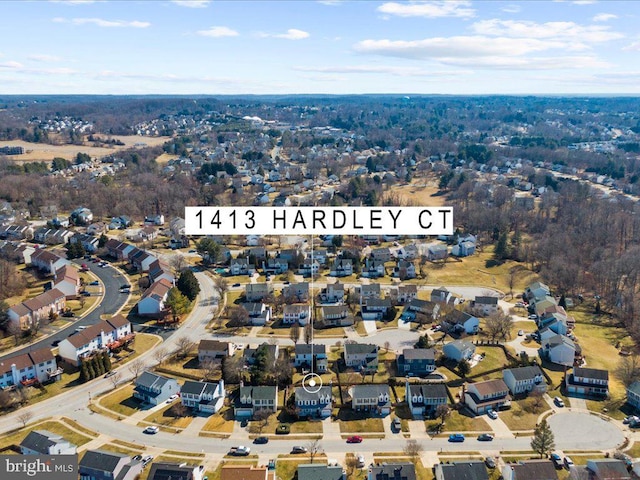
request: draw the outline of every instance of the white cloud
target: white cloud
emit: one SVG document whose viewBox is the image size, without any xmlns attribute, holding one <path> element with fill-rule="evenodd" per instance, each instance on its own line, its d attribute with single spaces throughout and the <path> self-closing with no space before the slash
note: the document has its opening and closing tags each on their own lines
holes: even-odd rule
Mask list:
<svg viewBox="0 0 640 480">
<path fill-rule="evenodd" d="M 96 3 L 96 0 L 50 0 L 51 3 L 58 3 L 68 5 L 84 5 L 89 4 Z"/>
<path fill-rule="evenodd" d="M 61 58 L 57 56 L 53 55 L 41 54 L 33 54 L 26 57 L 30 60 L 48 63 L 57 62 L 61 61 Z"/>
<path fill-rule="evenodd" d="M 77 73 L 76 71 L 65 67 L 53 68 L 33 68 L 25 67 L 22 63 L 15 61 L 7 61 L 9 62 L 0 63 L 0 71 L 4 70 L 16 73 L 23 73 L 35 75 L 72 75 Z"/>
<path fill-rule="evenodd" d="M 377 74 L 382 73 L 405 77 L 415 77 L 448 76 L 472 73 L 469 71 L 454 70 L 448 71 L 442 71 L 428 70 L 416 67 L 388 66 L 366 65 L 355 65 L 353 66 L 331 66 L 327 67 L 305 66 L 297 66 L 292 68 L 297 71 L 324 73 L 343 73 L 366 74 Z"/>
<path fill-rule="evenodd" d="M 463 0 L 448 0 L 444 1 L 412 1 L 408 3 L 401 3 L 391 2 L 385 3 L 378 7 L 377 11 L 385 14 L 403 17 L 424 17 L 431 18 L 454 17 L 460 17 L 467 18 L 475 16 L 475 10 L 470 7 L 472 2 Z"/>
<path fill-rule="evenodd" d="M 337 6 L 342 4 L 343 2 L 343 0 L 317 0 L 318 3 L 329 6 Z"/>
<path fill-rule="evenodd" d="M 203 36 L 216 38 L 227 37 L 234 37 L 240 35 L 237 31 L 225 26 L 214 26 L 206 30 L 201 30 L 196 32 L 198 35 Z"/>
<path fill-rule="evenodd" d="M 589 5 L 597 3 L 597 0 L 574 0 L 572 3 L 572 4 L 577 5 Z"/>
<path fill-rule="evenodd" d="M 521 38 L 492 38 L 485 36 L 456 36 L 454 37 L 437 37 L 413 41 L 373 40 L 365 40 L 357 43 L 354 48 L 357 52 L 407 58 L 431 58 L 448 57 L 469 58 L 499 55 L 513 56 L 522 55 L 533 52 L 565 47 L 564 43 L 550 40 L 527 39 Z"/>
<path fill-rule="evenodd" d="M 614 19 L 618 18 L 618 16 L 614 14 L 606 13 L 602 13 L 595 15 L 592 20 L 595 22 L 605 22 Z"/>
<path fill-rule="evenodd" d="M 640 51 L 640 41 L 636 41 L 628 45 L 623 48 L 624 51 Z"/>
<path fill-rule="evenodd" d="M 521 6 L 519 5 L 513 4 L 503 6 L 501 10 L 504 12 L 509 13 L 519 13 L 521 10 Z"/>
<path fill-rule="evenodd" d="M 211 2 L 211 0 L 172 0 L 172 3 L 182 7 L 193 8 L 206 8 Z"/>
<path fill-rule="evenodd" d="M 571 22 L 554 22 L 538 23 L 530 21 L 520 21 L 492 19 L 477 22 L 472 25 L 472 30 L 476 33 L 482 35 L 501 36 L 518 38 L 539 39 L 572 39 L 587 43 L 597 43 L 622 38 L 621 34 L 611 31 L 609 26 L 595 25 L 584 26 Z"/>
<path fill-rule="evenodd" d="M 286 33 L 278 34 L 271 34 L 262 32 L 257 34 L 259 38 L 277 38 L 291 40 L 299 40 L 308 38 L 310 35 L 308 32 L 297 29 L 288 29 Z"/>
<path fill-rule="evenodd" d="M 148 22 L 115 20 L 107 20 L 99 18 L 78 18 L 68 19 L 61 17 L 56 17 L 51 20 L 56 23 L 71 23 L 75 25 L 85 25 L 92 24 L 100 27 L 109 28 L 120 28 L 124 27 L 135 28 L 146 28 L 152 25 Z"/>
<path fill-rule="evenodd" d="M 24 68 L 24 67 L 21 63 L 14 61 L 10 61 L 6 62 L 0 63 L 0 69 L 9 69 L 13 70 L 20 69 Z"/>
<path fill-rule="evenodd" d="M 572 69 L 604 68 L 611 67 L 611 64 L 592 56 L 571 56 L 537 57 L 516 57 L 494 56 L 479 57 L 467 59 L 442 57 L 437 60 L 444 64 L 466 67 L 486 68 L 502 70 L 549 70 Z"/>
</svg>

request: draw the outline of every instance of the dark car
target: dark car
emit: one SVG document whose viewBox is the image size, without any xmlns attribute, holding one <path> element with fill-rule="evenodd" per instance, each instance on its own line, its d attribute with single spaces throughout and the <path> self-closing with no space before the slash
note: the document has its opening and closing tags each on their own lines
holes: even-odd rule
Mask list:
<svg viewBox="0 0 640 480">
<path fill-rule="evenodd" d="M 291 451 L 292 454 L 296 454 L 307 453 L 307 448 L 302 446 L 294 446 Z"/>
<path fill-rule="evenodd" d="M 559 470 L 563 468 L 563 461 L 560 455 L 556 453 L 552 453 L 550 456 L 550 459 L 554 465 L 555 468 Z"/>
<path fill-rule="evenodd" d="M 485 465 L 490 469 L 494 469 L 496 468 L 496 464 L 494 458 L 492 457 L 486 457 L 485 460 Z"/>
<path fill-rule="evenodd" d="M 97 280 L 93 281 L 88 284 L 92 286 L 97 286 L 99 285 L 99 281 Z"/>
<path fill-rule="evenodd" d="M 485 433 L 481 434 L 480 434 L 477 439 L 480 441 L 491 441 L 495 438 L 494 437 L 492 434 Z"/>
<path fill-rule="evenodd" d="M 120 289 L 130 289 L 131 287 L 132 286 L 128 284 L 124 284 L 120 286 Z"/>
<path fill-rule="evenodd" d="M 87 291 L 84 291 L 80 293 L 84 296 L 91 296 L 91 293 Z"/>
<path fill-rule="evenodd" d="M 231 286 L 234 287 L 240 287 L 240 283 L 235 283 Z"/>
<path fill-rule="evenodd" d="M 60 342 L 60 340 L 54 340 L 51 345 L 54 347 L 58 346 Z"/>
<path fill-rule="evenodd" d="M 255 444 L 264 444 L 268 443 L 269 439 L 270 438 L 263 436 L 259 436 L 261 437 L 256 437 L 253 442 Z"/>
<path fill-rule="evenodd" d="M 66 311 L 64 312 L 63 312 L 62 316 L 65 317 L 69 318 L 70 317 L 74 317 L 74 312 L 70 311 Z"/>
<path fill-rule="evenodd" d="M 465 436 L 462 434 L 458 434 L 460 433 L 456 434 L 451 434 L 448 439 L 449 442 L 464 442 L 465 440 Z"/>
</svg>

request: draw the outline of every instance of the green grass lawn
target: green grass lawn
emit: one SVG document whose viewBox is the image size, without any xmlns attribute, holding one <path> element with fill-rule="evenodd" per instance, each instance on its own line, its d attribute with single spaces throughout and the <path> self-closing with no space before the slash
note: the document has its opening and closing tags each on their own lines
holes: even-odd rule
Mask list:
<svg viewBox="0 0 640 480">
<path fill-rule="evenodd" d="M 534 429 L 540 414 L 550 409 L 544 399 L 539 399 L 537 409 L 536 406 L 536 399 L 530 398 L 525 399 L 511 402 L 511 408 L 508 410 L 503 410 L 499 412 L 499 416 L 511 430 L 530 430 Z M 491 422 L 490 418 L 487 422 Z"/>
<path fill-rule="evenodd" d="M 495 347 L 479 346 L 476 350 L 476 354 L 480 354 L 484 353 L 485 357 L 475 366 L 471 370 L 470 376 L 482 375 L 486 372 L 489 372 L 497 369 L 501 369 L 508 365 L 508 361 L 502 348 Z M 492 374 L 492 378 L 502 378 L 502 371 Z"/>
<path fill-rule="evenodd" d="M 123 416 L 129 416 L 140 410 L 140 403 L 135 399 L 133 397 L 134 384 L 129 384 L 121 388 L 100 398 L 98 401 L 99 406 L 105 408 Z"/>
<path fill-rule="evenodd" d="M 468 415 L 468 412 L 464 411 L 462 412 L 454 410 L 446 419 L 443 432 L 490 432 L 491 429 L 484 417 L 480 416 L 474 417 Z M 425 420 L 425 426 L 427 431 L 434 431 L 440 423 L 440 420 Z"/>
</svg>

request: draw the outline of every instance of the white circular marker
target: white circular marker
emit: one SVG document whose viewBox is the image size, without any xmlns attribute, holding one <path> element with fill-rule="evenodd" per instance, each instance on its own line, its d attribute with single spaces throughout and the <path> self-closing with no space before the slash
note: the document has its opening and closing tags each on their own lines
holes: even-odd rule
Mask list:
<svg viewBox="0 0 640 480">
<path fill-rule="evenodd" d="M 308 393 L 314 394 L 320 391 L 323 385 L 322 378 L 318 375 L 314 373 L 309 373 L 303 377 L 302 384 L 302 388 Z"/>
</svg>

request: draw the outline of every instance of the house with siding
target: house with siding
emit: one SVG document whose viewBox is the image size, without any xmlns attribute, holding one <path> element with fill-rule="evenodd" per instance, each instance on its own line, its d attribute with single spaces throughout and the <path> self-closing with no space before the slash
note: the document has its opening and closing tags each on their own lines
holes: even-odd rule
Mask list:
<svg viewBox="0 0 640 480">
<path fill-rule="evenodd" d="M 344 298 L 345 294 L 344 284 L 337 282 L 332 284 L 327 284 L 327 286 L 321 290 L 320 296 L 320 300 L 324 303 L 342 303 Z"/>
<path fill-rule="evenodd" d="M 390 412 L 391 406 L 389 386 L 386 384 L 359 384 L 351 386 L 349 393 L 352 399 L 352 409 L 355 411 L 366 411 L 376 415 L 387 416 Z"/>
<path fill-rule="evenodd" d="M 413 418 L 430 417 L 434 416 L 438 405 L 448 404 L 448 397 L 446 385 L 442 383 L 417 384 L 406 381 L 405 399 Z"/>
<path fill-rule="evenodd" d="M 486 381 L 467 384 L 464 395 L 464 402 L 471 411 L 478 415 L 486 413 L 489 409 L 498 410 L 504 405 L 508 405 L 510 402 L 509 390 L 503 379 L 495 379 Z"/>
<path fill-rule="evenodd" d="M 31 256 L 31 265 L 46 274 L 53 275 L 56 271 L 69 263 L 67 260 L 45 249 L 37 249 Z"/>
<path fill-rule="evenodd" d="M 140 475 L 143 469 L 142 463 L 138 460 L 134 461 L 130 456 L 124 454 L 100 450 L 87 450 L 78 464 L 78 474 L 81 480 L 133 480 Z"/>
<path fill-rule="evenodd" d="M 265 283 L 251 283 L 245 285 L 245 298 L 247 302 L 253 302 L 260 301 L 266 297 L 270 296 L 273 292 L 273 288 L 272 285 Z"/>
<path fill-rule="evenodd" d="M 502 476 L 504 480 L 558 480 L 558 477 L 556 469 L 553 463 L 547 459 L 543 459 L 539 460 L 534 460 L 518 461 L 518 463 L 509 463 L 504 466 L 502 470 Z"/>
<path fill-rule="evenodd" d="M 283 324 L 289 325 L 297 322 L 299 325 L 303 326 L 307 324 L 311 316 L 311 308 L 310 304 L 306 303 L 298 303 L 294 304 L 290 304 L 284 305 L 283 312 Z"/>
<path fill-rule="evenodd" d="M 152 462 L 147 480 L 203 480 L 204 466 L 200 465 L 193 465 L 184 463 Z"/>
<path fill-rule="evenodd" d="M 19 446 L 22 455 L 75 455 L 77 452 L 77 446 L 71 443 L 59 434 L 55 434 L 46 430 L 31 430 L 21 442 Z"/>
<path fill-rule="evenodd" d="M 351 259 L 347 259 L 337 258 L 333 263 L 330 268 L 330 276 L 339 277 L 344 277 L 349 276 L 353 274 L 353 265 Z"/>
<path fill-rule="evenodd" d="M 275 470 L 269 470 L 267 466 L 241 465 L 223 465 L 220 471 L 220 480 L 276 480 Z M 298 480 L 302 480 L 299 477 Z"/>
<path fill-rule="evenodd" d="M 67 299 L 73 299 L 78 297 L 81 285 L 79 271 L 70 265 L 66 265 L 55 271 L 53 283 L 53 287 L 64 293 Z"/>
<path fill-rule="evenodd" d="M 370 466 L 367 475 L 367 480 L 416 480 L 416 475 L 415 466 L 411 463 L 406 462 L 398 463 L 389 463 L 385 462 L 385 463 Z"/>
<path fill-rule="evenodd" d="M 339 465 L 309 464 L 302 464 L 297 466 L 297 480 L 347 480 L 346 471 Z"/>
<path fill-rule="evenodd" d="M 304 368 L 309 369 L 316 373 L 325 373 L 328 369 L 328 358 L 326 352 L 326 345 L 322 344 L 310 344 L 296 343 L 295 348 L 294 367 L 299 368 Z M 312 368 L 313 365 L 316 368 Z"/>
<path fill-rule="evenodd" d="M 296 387 L 295 392 L 295 399 L 296 411 L 299 417 L 310 418 L 326 418 L 330 416 L 332 412 L 332 386 L 323 386 L 313 390 L 303 387 Z"/>
<path fill-rule="evenodd" d="M 593 397 L 608 397 L 609 393 L 608 389 L 609 377 L 608 371 L 600 369 L 581 367 L 574 367 L 573 372 L 565 376 L 565 383 L 566 389 L 569 394 L 574 394 Z"/>
<path fill-rule="evenodd" d="M 436 464 L 434 468 L 435 480 L 490 480 L 484 462 L 480 460 L 465 460 L 463 461 L 455 461 L 444 463 Z"/>
<path fill-rule="evenodd" d="M 402 353 L 397 358 L 397 365 L 398 375 L 417 376 L 423 376 L 428 375 L 434 371 L 436 367 L 435 360 L 435 349 L 422 349 L 412 348 L 410 349 L 403 349 Z"/>
<path fill-rule="evenodd" d="M 9 322 L 14 325 L 18 326 L 23 330 L 27 330 L 48 320 L 52 312 L 59 315 L 66 307 L 66 295 L 56 288 L 54 288 L 25 301 L 20 304 L 10 307 L 7 311 L 7 315 Z"/>
<path fill-rule="evenodd" d="M 635 381 L 629 385 L 626 389 L 627 399 L 627 403 L 637 410 L 640 410 L 640 381 Z"/>
<path fill-rule="evenodd" d="M 198 345 L 198 359 L 200 363 L 208 361 L 213 361 L 234 355 L 234 344 L 229 342 L 225 342 L 214 340 L 202 339 Z"/>
<path fill-rule="evenodd" d="M 58 367 L 55 357 L 50 348 L 45 347 L 39 349 L 6 358 L 0 359 L 0 388 L 4 388 L 16 385 L 29 385 L 39 383 L 46 383 L 59 380 L 62 373 L 62 369 Z"/>
<path fill-rule="evenodd" d="M 283 297 L 289 301 L 294 302 L 305 302 L 309 300 L 309 282 L 299 282 L 290 284 L 283 287 L 282 292 Z"/>
<path fill-rule="evenodd" d="M 372 344 L 346 343 L 344 346 L 344 354 L 345 364 L 347 367 L 370 372 L 378 370 L 378 345 Z"/>
<path fill-rule="evenodd" d="M 542 345 L 540 351 L 540 356 L 549 360 L 550 362 L 570 367 L 574 365 L 576 357 L 580 355 L 581 351 L 577 349 L 577 346 L 573 340 L 563 335 L 556 334 L 542 341 Z"/>
<path fill-rule="evenodd" d="M 476 315 L 484 316 L 488 316 L 494 314 L 498 312 L 498 297 L 490 296 L 476 296 L 474 300 L 471 303 L 471 307 Z"/>
<path fill-rule="evenodd" d="M 512 395 L 526 395 L 533 391 L 537 391 L 543 393 L 547 391 L 547 385 L 542 371 L 538 365 L 521 367 L 503 370 L 503 379 Z"/>
<path fill-rule="evenodd" d="M 472 343 L 465 340 L 455 340 L 455 341 L 445 344 L 442 350 L 445 357 L 454 361 L 459 362 L 463 359 L 468 360 L 472 357 L 475 352 L 475 347 Z"/>
<path fill-rule="evenodd" d="M 146 404 L 159 405 L 166 401 L 171 395 L 180 394 L 180 387 L 175 379 L 166 377 L 149 371 L 144 371 L 135 381 L 133 397 Z"/>
<path fill-rule="evenodd" d="M 479 319 L 471 314 L 458 310 L 450 310 L 445 316 L 442 317 L 442 325 L 447 331 L 457 333 L 463 332 L 469 335 L 477 333 L 479 326 Z"/>
<path fill-rule="evenodd" d="M 241 384 L 238 397 L 238 401 L 234 409 L 234 413 L 236 417 L 244 418 L 251 417 L 257 412 L 261 410 L 267 410 L 268 412 L 275 413 L 277 409 L 277 386 L 245 386 Z"/>
<path fill-rule="evenodd" d="M 354 324 L 354 319 L 346 305 L 325 305 L 321 307 L 321 317 L 317 323 L 320 326 L 328 327 L 349 326 Z"/>
<path fill-rule="evenodd" d="M 408 285 L 401 285 L 391 290 L 392 294 L 398 304 L 404 304 L 412 301 L 417 298 L 417 285 L 410 284 Z"/>
<path fill-rule="evenodd" d="M 153 283 L 144 293 L 137 304 L 138 314 L 142 316 L 147 316 L 157 318 L 163 317 L 165 312 L 165 302 L 167 299 L 169 291 L 173 288 L 173 284 L 164 278 L 161 278 Z"/>
<path fill-rule="evenodd" d="M 180 397 L 182 405 L 191 409 L 196 412 L 207 414 L 213 414 L 218 412 L 224 404 L 225 394 L 224 382 L 221 380 L 217 383 L 194 381 L 186 381 L 180 389 Z"/>
</svg>

